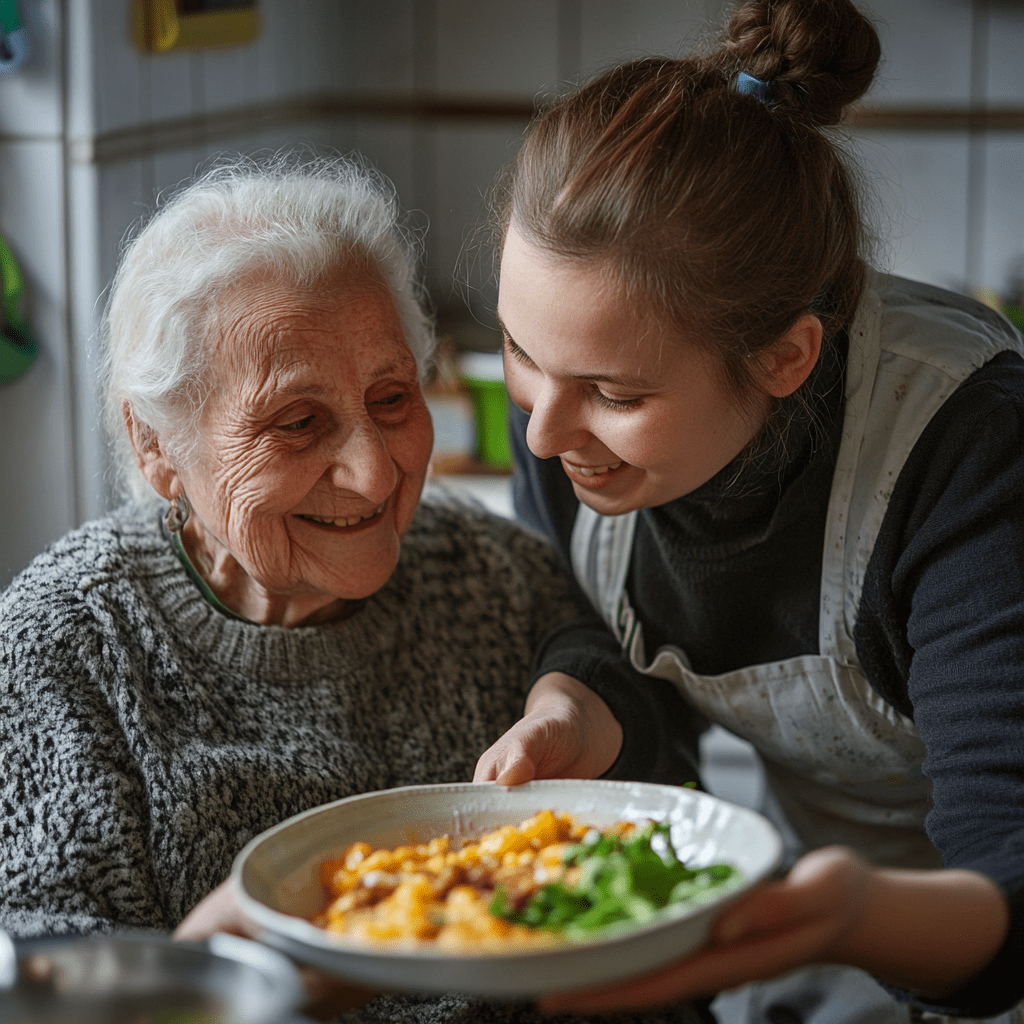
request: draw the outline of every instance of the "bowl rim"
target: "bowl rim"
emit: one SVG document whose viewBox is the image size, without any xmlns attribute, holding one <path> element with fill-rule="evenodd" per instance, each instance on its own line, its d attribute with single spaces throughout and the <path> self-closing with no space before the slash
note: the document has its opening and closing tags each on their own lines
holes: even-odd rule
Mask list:
<svg viewBox="0 0 1024 1024">
<path fill-rule="evenodd" d="M 309 945 L 325 956 L 333 951 L 353 959 L 384 960 L 397 964 L 405 960 L 458 964 L 489 963 L 526 964 L 582 950 L 628 944 L 640 934 L 656 934 L 705 913 L 709 907 L 722 908 L 771 876 L 781 863 L 784 855 L 782 838 L 773 823 L 758 812 L 697 789 L 661 784 L 614 780 L 555 780 L 536 780 L 513 787 L 499 786 L 494 783 L 441 783 L 404 786 L 352 795 L 307 809 L 280 822 L 251 839 L 235 857 L 228 884 L 239 907 L 266 930 L 286 939 L 282 949 L 294 943 Z M 547 946 L 452 953 L 426 944 L 403 943 L 375 946 L 321 928 L 307 919 L 270 907 L 247 891 L 243 876 L 252 856 L 266 843 L 304 820 L 336 812 L 338 808 L 366 802 L 386 804 L 415 796 L 487 792 L 483 787 L 494 787 L 493 791 L 541 794 L 548 789 L 560 789 L 568 784 L 586 790 L 658 793 L 684 800 L 707 801 L 730 808 L 731 812 L 754 822 L 765 832 L 766 852 L 761 869 L 754 877 L 744 877 L 735 886 L 719 892 L 714 899 L 667 906 L 649 921 L 602 929 L 600 934 L 580 940 L 569 940 Z"/>
</svg>

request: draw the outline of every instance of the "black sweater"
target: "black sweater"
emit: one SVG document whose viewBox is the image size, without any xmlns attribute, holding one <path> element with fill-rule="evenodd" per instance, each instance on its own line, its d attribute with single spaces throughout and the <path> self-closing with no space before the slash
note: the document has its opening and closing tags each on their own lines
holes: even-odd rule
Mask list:
<svg viewBox="0 0 1024 1024">
<path fill-rule="evenodd" d="M 927 819 L 928 834 L 949 865 L 982 871 L 1000 885 L 1010 902 L 1011 934 L 998 956 L 975 982 L 936 1011 L 989 1017 L 1024 998 L 1024 749 L 1024 360 L 1005 352 L 972 374 L 940 408 L 915 446 L 895 486 L 865 577 L 854 633 L 857 654 L 870 683 L 884 699 L 915 721 L 929 752 L 923 769 L 933 782 L 934 806 Z M 843 353 L 831 369 L 818 380 L 817 431 L 802 431 L 784 464 L 748 466 L 737 483 L 734 465 L 688 496 L 639 514 L 626 590 L 643 628 L 648 656 L 668 641 L 686 651 L 696 672 L 706 674 L 818 652 L 818 611 L 824 528 L 843 414 Z M 540 657 L 538 674 L 559 669 L 579 679 L 602 696 L 624 727 L 624 747 L 610 775 L 671 780 L 693 763 L 702 722 L 666 682 L 634 672 L 612 636 L 597 619 L 585 628 L 566 628 L 550 640 Z M 516 507 L 519 517 L 554 540 L 566 558 L 578 502 L 557 458 L 541 462 L 525 446 L 526 415 L 515 408 L 512 415 Z"/>
</svg>

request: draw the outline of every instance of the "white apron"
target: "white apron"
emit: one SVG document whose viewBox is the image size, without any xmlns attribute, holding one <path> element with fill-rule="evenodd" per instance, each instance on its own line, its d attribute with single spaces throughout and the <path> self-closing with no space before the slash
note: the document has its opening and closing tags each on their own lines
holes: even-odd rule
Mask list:
<svg viewBox="0 0 1024 1024">
<path fill-rule="evenodd" d="M 865 573 L 894 484 L 910 451 L 940 406 L 967 377 L 1003 350 L 1024 351 L 1020 336 L 1003 318 L 972 301 L 922 284 L 874 274 L 850 331 L 845 420 L 830 499 L 825 537 L 819 612 L 819 654 L 755 665 L 711 677 L 693 673 L 684 650 L 667 644 L 650 657 L 625 589 L 637 513 L 606 518 L 581 505 L 573 530 L 571 550 L 574 573 L 640 672 L 672 680 L 694 708 L 754 746 L 763 764 L 773 818 L 780 810 L 795 847 L 792 853 L 834 843 L 848 844 L 876 863 L 912 867 L 941 867 L 942 859 L 923 829 L 931 803 L 931 782 L 920 770 L 926 750 L 914 723 L 881 698 L 868 683 L 856 655 L 852 634 Z M 907 1012 L 871 983 L 899 1015 L 832 1015 L 835 1020 L 907 1020 Z"/>
</svg>

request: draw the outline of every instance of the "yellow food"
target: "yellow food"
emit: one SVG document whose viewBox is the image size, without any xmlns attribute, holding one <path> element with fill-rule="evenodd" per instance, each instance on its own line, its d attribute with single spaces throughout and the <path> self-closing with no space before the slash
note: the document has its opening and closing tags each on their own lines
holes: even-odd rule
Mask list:
<svg viewBox="0 0 1024 1024">
<path fill-rule="evenodd" d="M 514 901 L 521 900 L 556 878 L 572 883 L 572 874 L 580 869 L 563 867 L 563 857 L 568 845 L 580 842 L 591 828 L 576 823 L 570 815 L 545 809 L 516 826 L 506 825 L 477 839 L 455 846 L 447 835 L 424 844 L 377 850 L 360 841 L 351 846 L 339 857 L 321 863 L 320 878 L 330 901 L 326 911 L 313 922 L 331 931 L 370 943 L 429 944 L 451 951 L 486 951 L 555 945 L 563 940 L 554 932 L 511 923 L 491 914 L 488 908 L 498 886 Z M 609 830 L 624 835 L 633 828 L 632 823 L 623 822 Z"/>
</svg>

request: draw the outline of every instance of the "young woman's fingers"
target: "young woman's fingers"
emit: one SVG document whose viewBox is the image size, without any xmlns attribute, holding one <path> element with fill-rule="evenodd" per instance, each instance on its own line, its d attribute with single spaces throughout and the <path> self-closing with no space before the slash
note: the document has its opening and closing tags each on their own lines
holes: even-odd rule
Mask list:
<svg viewBox="0 0 1024 1024">
<path fill-rule="evenodd" d="M 504 760 L 503 749 L 500 745 L 501 741 L 486 750 L 479 758 L 475 768 L 473 782 L 478 783 L 494 781 L 503 768 Z"/>
<path fill-rule="evenodd" d="M 686 960 L 675 963 L 653 974 L 597 990 L 562 994 L 543 1001 L 542 1008 L 548 1012 L 605 1012 L 629 1009 L 641 1009 L 669 1002 L 689 1000 L 775 976 L 808 964 L 820 961 L 832 942 L 835 930 L 833 921 L 826 915 L 806 918 L 789 927 L 769 931 L 765 930 L 746 940 L 708 947 Z"/>
<path fill-rule="evenodd" d="M 508 786 L 515 786 L 532 780 L 537 777 L 536 766 L 531 757 L 523 752 L 516 758 L 510 758 L 506 760 L 495 780 L 499 785 Z"/>
<path fill-rule="evenodd" d="M 495 781 L 505 785 L 516 785 L 534 778 L 574 777 L 574 770 L 579 757 L 580 736 L 574 722 L 559 715 L 543 710 L 532 712 L 518 722 L 480 757 L 474 776 L 474 782 Z"/>
<path fill-rule="evenodd" d="M 643 1009 L 671 1002 L 686 1001 L 775 976 L 816 961 L 818 952 L 827 942 L 831 930 L 822 921 L 813 921 L 805 925 L 772 935 L 763 935 L 751 941 L 709 949 L 652 974 L 604 988 L 558 994 L 541 1000 L 541 1009 L 550 1013 L 588 1013 Z"/>
<path fill-rule="evenodd" d="M 867 865 L 849 849 L 840 846 L 816 850 L 802 858 L 784 878 L 761 885 L 746 897 L 724 910 L 716 922 L 712 934 L 712 943 L 725 944 L 763 933 L 772 933 L 815 918 L 830 921 L 837 932 L 848 926 L 859 910 L 860 897 L 867 882 Z"/>
<path fill-rule="evenodd" d="M 518 722 L 480 757 L 474 773 L 474 782 L 495 781 L 504 785 L 518 785 L 536 777 L 536 761 L 530 750 L 538 745 L 536 735 L 536 725 L 529 719 L 523 719 Z"/>
</svg>

